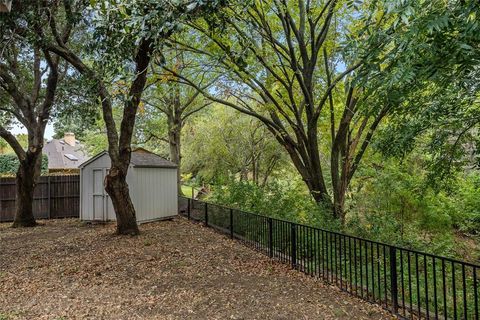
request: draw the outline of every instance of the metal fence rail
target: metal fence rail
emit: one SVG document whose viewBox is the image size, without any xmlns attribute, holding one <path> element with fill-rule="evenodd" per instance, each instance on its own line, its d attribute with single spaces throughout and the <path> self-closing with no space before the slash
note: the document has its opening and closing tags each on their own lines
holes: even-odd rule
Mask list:
<svg viewBox="0 0 480 320">
<path fill-rule="evenodd" d="M 307 274 L 321 278 L 360 298 L 380 305 L 397 315 L 407 318 L 442 319 L 479 319 L 479 286 L 480 266 L 465 262 L 386 244 L 340 233 L 290 222 L 179 196 L 179 208 L 180 214 L 214 228 L 279 261 L 290 264 L 294 268 Z"/>
<path fill-rule="evenodd" d="M 33 211 L 36 219 L 64 218 L 71 217 L 79 217 L 80 180 L 79 175 L 64 175 L 62 176 L 44 176 L 40 177 L 34 192 Z M 16 185 L 15 178 L 0 178 L 0 222 L 13 221 L 15 215 L 16 201 Z"/>
</svg>

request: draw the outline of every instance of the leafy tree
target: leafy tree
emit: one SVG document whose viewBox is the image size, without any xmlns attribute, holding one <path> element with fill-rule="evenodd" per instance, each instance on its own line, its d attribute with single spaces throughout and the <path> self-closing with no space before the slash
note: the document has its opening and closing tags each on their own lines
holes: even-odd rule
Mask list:
<svg viewBox="0 0 480 320">
<path fill-rule="evenodd" d="M 200 92 L 190 86 L 182 85 L 177 77 L 169 73 L 164 69 L 173 69 L 175 72 L 185 76 L 187 75 L 200 87 L 206 89 L 212 84 L 212 80 L 205 76 L 205 72 L 201 71 L 192 58 L 185 52 L 181 52 L 174 47 L 163 51 L 163 56 L 166 61 L 159 66 L 153 66 L 151 79 L 149 81 L 148 88 L 144 99 L 145 103 L 144 108 L 148 111 L 141 113 L 149 118 L 148 124 L 143 127 L 143 134 L 146 141 L 155 141 L 159 142 L 166 141 L 169 147 L 169 157 L 171 161 L 177 164 L 179 168 L 177 178 L 178 192 L 182 195 L 181 184 L 181 161 L 182 157 L 181 146 L 181 139 L 182 131 L 188 119 L 211 104 Z M 166 116 L 167 130 L 166 135 L 158 135 L 158 116 Z"/>
<path fill-rule="evenodd" d="M 263 188 L 275 170 L 286 165 L 285 153 L 278 149 L 275 139 L 262 123 L 256 119 L 246 116 L 235 110 L 227 109 L 220 105 L 215 105 L 200 115 L 186 127 L 185 145 L 186 153 L 185 171 L 193 173 L 206 182 L 220 183 L 235 178 L 242 181 L 250 181 Z"/>
<path fill-rule="evenodd" d="M 79 140 L 83 140 L 87 132 L 93 130 L 96 124 L 101 117 L 101 110 L 95 94 L 91 89 L 91 85 L 89 81 L 74 71 L 70 70 L 70 77 L 64 79 L 58 90 L 57 101 L 57 108 L 55 109 L 53 125 L 55 133 L 54 137 L 58 139 L 62 138 L 66 132 L 73 132 Z"/>
<path fill-rule="evenodd" d="M 363 72 L 363 63 L 366 57 L 352 53 L 343 43 L 350 35 L 347 28 L 352 17 L 359 13 L 342 1 L 285 1 L 259 0 L 244 8 L 233 5 L 213 19 L 205 19 L 189 23 L 191 30 L 196 33 L 196 40 L 187 43 L 180 41 L 175 42 L 187 51 L 195 52 L 205 59 L 209 66 L 217 66 L 216 72 L 223 75 L 215 90 L 203 90 L 187 77 L 171 72 L 215 102 L 223 104 L 260 120 L 268 129 L 289 155 L 294 165 L 317 202 L 332 211 L 334 216 L 344 220 L 345 194 L 377 127 L 392 106 L 384 101 L 370 99 L 372 92 L 352 82 L 354 74 Z M 379 18 L 354 28 L 362 31 L 379 28 L 384 21 Z"/>
<path fill-rule="evenodd" d="M 148 69 L 151 61 L 159 51 L 163 40 L 172 34 L 180 21 L 215 10 L 222 1 L 178 1 L 180 2 L 142 0 L 133 2 L 112 0 L 105 2 L 90 1 L 93 7 L 88 10 L 82 5 L 76 12 L 70 1 L 63 1 L 63 8 L 72 22 L 82 16 L 94 19 L 87 19 L 87 29 L 95 34 L 94 45 L 95 59 L 101 63 L 93 65 L 77 51 L 62 40 L 55 20 L 49 19 L 53 41 L 49 41 L 48 49 L 68 61 L 77 71 L 94 84 L 94 89 L 100 101 L 108 139 L 108 150 L 111 161 L 111 167 L 105 181 L 105 188 L 111 199 L 116 213 L 118 234 L 138 234 L 139 230 L 136 221 L 135 210 L 129 194 L 126 178 L 130 160 L 133 131 L 138 109 L 147 80 Z M 123 114 L 118 131 L 113 115 L 114 95 L 108 84 L 112 79 L 113 69 L 113 80 L 121 76 L 126 84 L 128 94 L 116 96 L 123 105 Z M 81 5 L 84 1 L 78 1 Z"/>
<path fill-rule="evenodd" d="M 33 194 L 37 180 L 40 175 L 45 128 L 50 118 L 54 104 L 56 91 L 60 76 L 60 58 L 48 51 L 44 45 L 35 40 L 37 33 L 43 33 L 43 25 L 39 23 L 42 17 L 45 19 L 52 14 L 42 5 L 36 2 L 27 1 L 20 3 L 16 3 L 12 13 L 0 16 L 0 27 L 3 31 L 0 39 L 2 46 L 0 53 L 0 123 L 0 135 L 12 148 L 19 160 L 19 164 L 16 176 L 16 193 L 17 205 L 13 227 L 28 227 L 35 226 L 36 222 L 33 215 Z M 8 129 L 13 123 L 19 123 L 27 129 L 28 135 L 27 149 L 23 148 L 19 141 Z M 66 44 L 70 35 L 69 27 L 62 24 L 57 27 L 60 32 L 59 37 Z"/>
<path fill-rule="evenodd" d="M 359 47 L 375 53 L 370 66 L 375 69 L 382 70 L 382 65 L 389 64 L 389 69 L 382 73 L 383 86 L 389 97 L 396 100 L 399 108 L 382 132 L 378 145 L 387 155 L 402 156 L 418 147 L 432 155 L 429 164 L 431 169 L 430 180 L 433 184 L 448 184 L 446 178 L 454 178 L 453 173 L 466 167 L 472 168 L 478 165 L 478 148 L 480 121 L 479 86 L 478 86 L 480 54 L 480 26 L 477 18 L 480 13 L 480 6 L 477 1 L 382 1 L 375 4 L 372 10 L 375 14 L 382 14 L 390 23 L 390 27 L 383 32 L 372 33 Z"/>
</svg>

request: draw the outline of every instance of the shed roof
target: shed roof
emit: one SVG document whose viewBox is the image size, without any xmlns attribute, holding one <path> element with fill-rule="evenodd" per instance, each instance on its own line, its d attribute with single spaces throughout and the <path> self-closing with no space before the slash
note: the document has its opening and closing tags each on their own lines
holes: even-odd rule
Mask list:
<svg viewBox="0 0 480 320">
<path fill-rule="evenodd" d="M 170 161 L 163 158 L 158 155 L 147 150 L 142 148 L 138 148 L 133 150 L 131 154 L 131 158 L 130 165 L 134 167 L 145 168 L 177 168 L 176 164 Z M 105 154 L 109 155 L 107 151 L 103 151 L 81 164 L 79 167 L 82 168 L 94 161 Z"/>
<path fill-rule="evenodd" d="M 177 165 L 174 163 L 161 157 L 160 156 L 142 148 L 138 148 L 132 151 L 131 158 L 131 164 L 135 167 L 150 167 L 171 168 L 177 168 Z"/>
</svg>

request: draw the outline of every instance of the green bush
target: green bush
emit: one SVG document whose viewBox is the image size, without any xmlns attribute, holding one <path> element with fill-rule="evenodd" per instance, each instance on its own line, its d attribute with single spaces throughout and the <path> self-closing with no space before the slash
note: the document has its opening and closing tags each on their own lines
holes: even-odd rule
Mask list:
<svg viewBox="0 0 480 320">
<path fill-rule="evenodd" d="M 230 207 L 237 208 L 243 211 L 255 213 L 276 218 L 328 229 L 335 230 L 341 229 L 338 221 L 333 220 L 330 215 L 313 201 L 308 192 L 304 189 L 303 184 L 292 181 L 275 181 L 262 188 L 253 183 L 244 181 L 228 180 L 221 186 L 213 187 L 212 191 L 207 200 L 212 202 Z"/>
<path fill-rule="evenodd" d="M 368 173 L 365 169 L 362 175 L 374 177 L 374 179 L 363 180 L 362 186 L 354 185 L 355 193 L 350 193 L 346 223 L 343 227 L 324 210 L 313 201 L 301 181 L 293 179 L 276 179 L 263 188 L 249 182 L 233 180 L 224 181 L 213 187 L 207 201 L 247 211 L 331 230 L 337 230 L 365 238 L 413 249 L 475 261 L 479 258 L 478 253 L 478 234 L 480 227 L 480 174 L 473 174 L 459 179 L 458 185 L 453 186 L 455 191 L 435 191 L 426 184 L 427 174 L 412 162 L 401 163 L 385 161 L 382 168 L 370 168 Z M 469 237 L 472 241 L 458 241 L 460 237 Z"/>
<path fill-rule="evenodd" d="M 0 175 L 15 175 L 18 169 L 19 163 L 17 156 L 14 154 L 2 154 L 4 155 L 0 155 Z M 41 167 L 42 173 L 47 173 L 48 171 L 48 157 L 44 155 L 42 155 L 42 163 Z"/>
<path fill-rule="evenodd" d="M 451 183 L 448 189 L 437 190 L 432 188 L 429 182 L 429 175 L 418 158 L 411 156 L 401 162 L 394 160 L 384 160 L 380 165 L 363 168 L 358 176 L 364 180 L 357 178 L 354 193 L 349 204 L 350 209 L 346 229 L 353 233 L 363 237 L 428 252 L 460 258 L 464 258 L 465 252 L 470 252 L 468 259 L 475 261 L 479 257 L 475 249 L 465 247 L 468 241 L 458 241 L 465 237 L 472 238 L 470 245 L 478 246 L 480 242 L 477 238 L 480 230 L 480 175 L 474 172 L 466 174 L 459 174 Z"/>
</svg>

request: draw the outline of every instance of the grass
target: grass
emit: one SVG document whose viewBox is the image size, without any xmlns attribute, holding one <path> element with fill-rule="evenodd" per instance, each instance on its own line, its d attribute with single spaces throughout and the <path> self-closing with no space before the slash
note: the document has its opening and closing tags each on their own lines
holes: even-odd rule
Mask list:
<svg viewBox="0 0 480 320">
<path fill-rule="evenodd" d="M 196 194 L 198 191 L 197 187 L 196 189 L 195 187 L 182 185 L 181 187 L 183 195 L 186 197 L 192 198 L 194 197 L 194 193 Z"/>
</svg>

